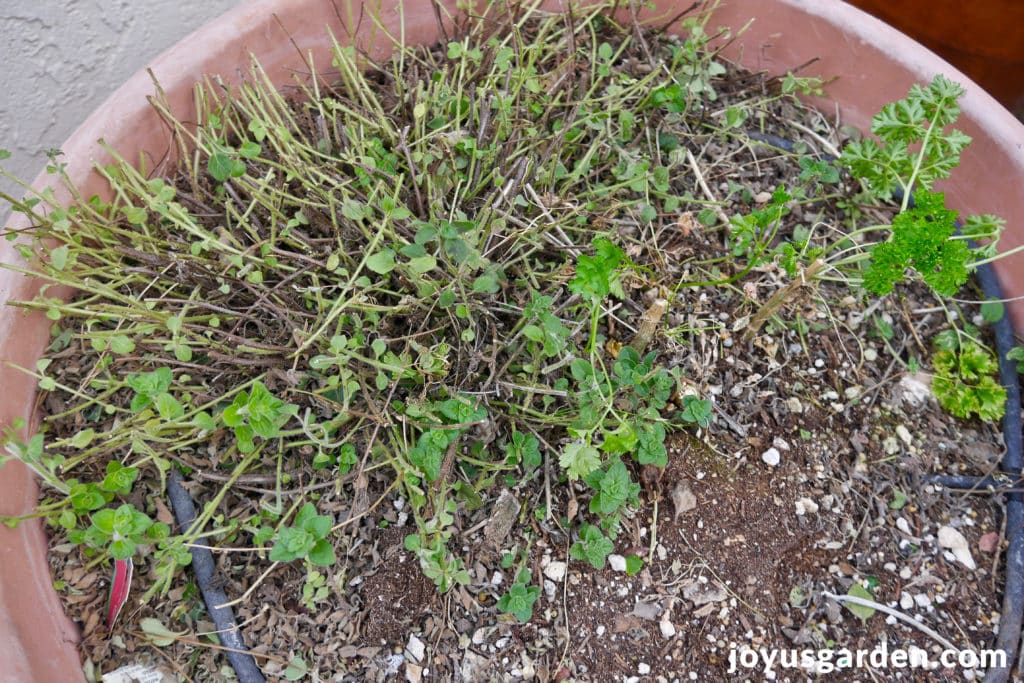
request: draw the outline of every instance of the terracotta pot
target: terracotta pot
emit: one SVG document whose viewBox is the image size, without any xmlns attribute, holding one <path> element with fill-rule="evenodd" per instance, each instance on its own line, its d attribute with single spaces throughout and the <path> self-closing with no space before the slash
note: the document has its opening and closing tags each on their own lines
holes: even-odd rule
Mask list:
<svg viewBox="0 0 1024 683">
<path fill-rule="evenodd" d="M 975 139 L 953 181 L 944 185 L 951 205 L 967 213 L 993 212 L 1007 218 L 1012 231 L 1003 239 L 1006 249 L 1024 243 L 1024 195 L 1017 191 L 1024 182 L 1024 126 L 979 87 L 929 51 L 878 20 L 838 0 L 724 0 L 710 26 L 740 27 L 755 19 L 747 31 L 727 49 L 727 55 L 750 68 L 778 74 L 820 57 L 803 75 L 840 76 L 827 90 L 833 101 L 821 103 L 830 111 L 835 107 L 847 123 L 863 127 L 882 104 L 905 95 L 910 85 L 943 73 L 967 86 L 961 127 Z M 219 74 L 230 83 L 246 72 L 249 55 L 254 53 L 277 84 L 288 84 L 295 70 L 305 70 L 300 54 L 311 53 L 319 70 L 330 64 L 327 26 L 339 37 L 349 35 L 332 0 L 259 0 L 247 2 L 184 39 L 152 62 L 152 69 L 167 95 L 172 111 L 185 118 L 192 114 L 192 84 L 207 74 Z M 6 681 L 81 681 L 76 629 L 62 612 L 47 569 L 45 536 L 39 523 L 24 523 L 14 530 L 0 526 L 0 656 Z M 162 160 L 170 149 L 167 131 L 145 101 L 155 91 L 148 73 L 138 73 L 105 102 L 63 146 L 69 175 L 85 196 L 109 193 L 91 165 L 108 161 L 97 140 L 103 138 L 127 159 Z M 0 360 L 32 368 L 48 340 L 49 322 L 43 317 L 0 305 Z M 408 0 L 401 15 L 392 0 L 383 0 L 380 15 L 387 30 L 411 43 L 432 41 L 439 37 L 432 5 L 426 0 Z M 35 385 L 22 373 L 0 361 L 0 426 L 16 418 L 33 419 Z M 30 513 L 38 491 L 24 466 L 12 460 L 0 469 L 0 514 L 11 515 Z M 40 284 L 5 270 L 0 271 L 0 301 L 31 299 Z M 1024 294 L 1024 271 L 1020 257 L 1001 263 L 999 271 L 1009 296 Z M 384 34 L 364 20 L 364 46 L 380 57 L 388 49 Z M 658 10 L 647 15 L 669 17 L 691 4 L 690 0 L 657 0 Z M 0 240 L 0 261 L 13 262 L 17 259 L 8 243 Z M 1024 304 L 1012 307 L 1018 330 L 1024 322 Z M 50 179 L 42 175 L 35 184 L 45 185 Z M 358 24 L 358 7 L 351 22 Z M 404 15 L 404 33 L 398 29 Z"/>
</svg>

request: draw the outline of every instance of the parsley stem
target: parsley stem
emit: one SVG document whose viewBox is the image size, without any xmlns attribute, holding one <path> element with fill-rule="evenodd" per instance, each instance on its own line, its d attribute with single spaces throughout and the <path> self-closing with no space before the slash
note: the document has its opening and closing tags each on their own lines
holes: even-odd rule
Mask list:
<svg viewBox="0 0 1024 683">
<path fill-rule="evenodd" d="M 911 175 L 904 188 L 903 197 L 901 203 L 901 212 L 906 211 L 912 198 L 912 192 L 917 178 L 923 165 L 925 156 L 929 149 L 929 142 L 933 132 L 938 127 L 937 122 L 943 111 L 950 106 L 949 102 L 944 101 L 935 107 L 935 112 L 923 137 Z"/>
<path fill-rule="evenodd" d="M 975 269 L 982 265 L 994 262 L 997 260 L 1002 259 L 1020 252 L 1024 250 L 1024 245 L 1018 245 L 1018 246 L 1004 252 L 999 253 L 989 257 L 968 263 L 965 267 L 969 270 Z"/>
</svg>

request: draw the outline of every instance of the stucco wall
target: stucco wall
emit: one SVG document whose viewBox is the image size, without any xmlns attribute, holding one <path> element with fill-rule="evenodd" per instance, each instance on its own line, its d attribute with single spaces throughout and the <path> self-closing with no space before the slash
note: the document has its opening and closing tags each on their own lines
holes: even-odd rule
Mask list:
<svg viewBox="0 0 1024 683">
<path fill-rule="evenodd" d="M 0 148 L 11 150 L 13 157 L 2 162 L 5 169 L 30 182 L 46 162 L 45 149 L 59 147 L 80 122 L 132 73 L 146 66 L 149 60 L 205 22 L 242 0 L 0 0 Z M 0 179 L 3 190 L 10 192 L 15 186 Z M 0 219 L 8 215 L 8 207 L 0 205 Z"/>
</svg>

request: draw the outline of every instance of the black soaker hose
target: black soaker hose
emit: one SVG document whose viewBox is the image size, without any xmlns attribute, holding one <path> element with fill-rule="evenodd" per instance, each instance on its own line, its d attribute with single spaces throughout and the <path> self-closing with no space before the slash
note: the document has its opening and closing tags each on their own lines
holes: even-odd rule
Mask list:
<svg viewBox="0 0 1024 683">
<path fill-rule="evenodd" d="M 1015 479 L 1007 474 L 1001 477 L 991 476 L 926 475 L 922 475 L 921 479 L 922 483 L 942 486 L 946 488 L 968 491 L 974 493 L 998 493 L 1005 492 L 1009 489 L 1024 487 L 1024 479 Z"/>
<path fill-rule="evenodd" d="M 1006 665 L 1002 667 L 991 667 L 986 674 L 985 683 L 1003 683 L 1009 679 L 1019 649 L 1024 618 L 1024 493 L 1016 488 L 1006 491 L 1006 526 L 1009 542 L 1006 554 L 1006 579 L 999 627 L 995 647 L 1006 654 Z M 1002 463 L 1002 471 L 1017 481 L 1021 478 L 1024 461 L 1022 450 L 1022 406 L 1020 384 L 1016 361 L 1007 357 L 1015 345 L 1014 331 L 1009 316 L 1005 311 L 993 327 L 1001 383 L 1008 392 L 1003 420 L 1003 433 L 1006 450 Z M 975 275 L 984 295 L 989 299 L 1003 300 L 1003 291 L 991 263 L 985 263 L 976 268 Z M 986 478 L 977 478 L 974 485 L 986 483 Z M 896 192 L 893 199 L 902 200 L 902 192 Z M 958 219 L 955 224 L 958 233 L 962 225 Z"/>
<path fill-rule="evenodd" d="M 226 649 L 227 658 L 237 674 L 239 683 L 265 683 L 265 678 L 246 646 L 236 625 L 233 610 L 223 605 L 229 601 L 223 589 L 214 586 L 215 564 L 212 553 L 200 540 L 190 548 L 192 559 L 192 567 L 207 609 L 216 627 L 221 643 Z M 182 484 L 181 475 L 172 467 L 167 485 L 167 490 L 179 528 L 185 530 L 192 524 L 196 516 L 194 503 Z"/>
<path fill-rule="evenodd" d="M 1007 491 L 1006 526 L 1009 544 L 1006 554 L 1006 580 L 996 648 L 1006 652 L 1006 667 L 990 668 L 984 680 L 987 683 L 1003 683 L 1009 679 L 1020 642 L 1024 612 L 1024 493 L 1018 487 L 1024 462 L 1022 455 L 1022 431 L 1020 383 L 1015 361 L 1006 357 L 1014 345 L 1014 335 L 1009 316 L 1005 314 L 994 325 L 996 350 L 999 361 L 1000 379 L 1007 392 L 1006 410 L 1003 420 L 1003 433 L 1006 449 L 1001 468 L 1010 481 L 1001 481 L 993 477 L 966 477 L 931 475 L 921 478 L 926 483 L 940 484 L 952 488 L 973 489 L 1016 487 Z M 991 264 L 984 264 L 976 269 L 976 276 L 985 296 L 992 299 L 1002 299 L 1002 290 Z"/>
<path fill-rule="evenodd" d="M 1006 493 L 1006 526 L 1009 543 L 1006 555 L 1006 579 L 996 648 L 1006 653 L 1006 667 L 990 668 L 984 679 L 985 683 L 1003 683 L 1009 680 L 1019 648 L 1024 617 L 1024 491 L 1011 490 Z M 1000 371 L 1000 380 L 1007 392 L 1006 410 L 1003 420 L 1003 433 L 1006 449 L 1001 470 L 1015 480 L 1021 479 L 1024 460 L 1022 453 L 1022 430 L 1020 381 L 1016 368 L 1016 361 L 1006 357 L 1015 344 L 1013 328 L 1006 312 L 993 326 Z M 987 263 L 976 268 L 977 279 L 985 296 L 991 299 L 1001 300 L 1004 296 L 992 265 Z M 786 139 L 757 131 L 746 131 L 750 138 L 793 153 L 795 143 Z M 962 480 L 958 483 L 972 483 L 967 488 L 985 482 L 984 478 Z M 896 201 L 902 201 L 902 191 L 893 194 Z M 823 153 L 822 157 L 835 162 L 835 156 Z"/>
<path fill-rule="evenodd" d="M 989 670 L 984 680 L 988 683 L 1001 683 L 1008 680 L 1018 651 L 1024 619 L 1024 493 L 1018 490 L 1007 492 L 1006 515 L 1006 526 L 1009 543 L 1006 553 L 1006 579 L 996 648 L 1004 651 L 1007 657 L 1006 666 Z M 1006 410 L 1003 420 L 1003 433 L 1006 450 L 1001 469 L 1015 478 L 1020 478 L 1024 459 L 1022 452 L 1022 428 L 1020 383 L 1015 361 L 1006 357 L 1015 344 L 1014 333 L 1008 314 L 1003 315 L 994 325 L 996 348 L 1000 370 L 1000 379 L 1007 392 Z M 983 264 L 976 269 L 977 278 L 986 297 L 999 300 L 1003 298 L 1002 290 L 991 264 Z"/>
</svg>

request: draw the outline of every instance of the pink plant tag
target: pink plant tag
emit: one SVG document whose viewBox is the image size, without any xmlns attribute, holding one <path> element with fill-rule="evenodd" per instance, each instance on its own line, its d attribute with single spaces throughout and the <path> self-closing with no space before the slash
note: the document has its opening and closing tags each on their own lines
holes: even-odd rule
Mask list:
<svg viewBox="0 0 1024 683">
<path fill-rule="evenodd" d="M 133 564 L 131 558 L 114 561 L 114 572 L 111 584 L 106 621 L 107 629 L 111 630 L 113 625 L 121 611 L 128 598 L 133 570 Z"/>
</svg>

